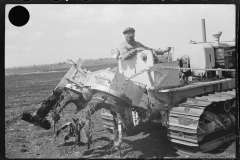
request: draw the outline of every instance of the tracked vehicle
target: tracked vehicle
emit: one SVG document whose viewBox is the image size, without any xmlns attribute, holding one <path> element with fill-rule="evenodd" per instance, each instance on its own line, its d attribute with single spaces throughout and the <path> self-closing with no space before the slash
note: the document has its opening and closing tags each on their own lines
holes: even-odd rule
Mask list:
<svg viewBox="0 0 240 160">
<path fill-rule="evenodd" d="M 220 32 L 218 32 L 213 35 L 217 41 L 212 43 L 208 42 L 198 43 L 194 42 L 180 47 L 173 48 L 172 56 L 170 61 L 169 55 L 164 56 L 154 57 L 151 51 L 146 50 L 138 53 L 130 59 L 126 60 L 119 59 L 119 52 L 116 48 L 111 51 L 112 56 L 118 59 L 118 64 L 119 72 L 115 73 L 111 73 L 108 71 L 100 71 L 88 75 L 88 80 L 84 81 L 84 86 L 90 87 L 98 96 L 89 101 L 100 100 L 102 96 L 107 97 L 113 101 L 119 102 L 119 107 L 125 111 L 123 120 L 127 126 L 128 130 L 132 130 L 140 121 L 149 120 L 160 119 L 162 125 L 167 127 L 169 139 L 175 148 L 183 150 L 199 151 L 206 152 L 214 149 L 235 138 L 236 131 L 235 130 L 237 109 L 236 94 L 236 85 L 235 72 L 236 64 L 235 53 L 235 41 L 223 42 L 219 42 Z M 108 108 L 104 108 L 102 113 L 103 123 L 106 128 L 113 129 L 113 119 Z"/>
<path fill-rule="evenodd" d="M 130 77 L 132 81 L 142 83 L 146 85 L 149 102 L 148 103 L 153 113 L 159 111 L 162 123 L 162 125 L 166 126 L 168 131 L 168 137 L 175 147 L 179 149 L 185 149 L 190 150 L 194 149 L 206 152 L 216 148 L 228 141 L 235 138 L 236 110 L 236 93 L 235 74 L 233 69 L 236 62 L 235 57 L 235 42 L 219 42 L 218 40 L 220 33 L 213 35 L 217 38 L 215 43 L 192 43 L 178 48 L 174 48 L 172 55 L 173 62 L 154 63 L 152 54 L 146 51 L 138 54 L 130 60 L 125 61 L 119 60 L 119 69 L 126 77 Z M 143 74 L 135 74 L 143 71 L 141 70 L 145 68 L 149 68 Z M 142 54 L 148 55 L 145 61 L 141 58 Z M 174 60 L 180 61 L 180 67 Z"/>
<path fill-rule="evenodd" d="M 112 56 L 118 58 L 118 62 L 119 72 L 123 74 L 141 88 L 146 88 L 146 95 L 137 93 L 132 89 L 133 95 L 138 95 L 138 98 L 142 96 L 140 105 L 134 108 L 144 108 L 152 111 L 150 114 L 151 119 L 160 118 L 163 126 L 167 126 L 168 137 L 175 148 L 183 150 L 199 151 L 206 152 L 214 149 L 220 146 L 224 143 L 236 138 L 236 116 L 237 112 L 235 70 L 237 61 L 236 60 L 235 41 L 221 42 L 218 40 L 223 32 L 217 32 L 213 34 L 216 42 L 205 42 L 197 43 L 193 41 L 186 45 L 174 48 L 172 48 L 172 60 L 169 59 L 169 55 L 166 56 L 154 57 L 150 51 L 144 51 L 139 53 L 130 59 L 124 61 L 119 57 L 119 53 L 117 49 L 112 49 Z M 136 125 L 136 118 L 143 119 L 147 117 L 147 111 L 145 116 L 136 117 L 135 112 L 132 112 L 133 124 Z M 159 63 L 155 63 L 157 58 Z M 136 99 L 136 97 L 131 100 Z"/>
<path fill-rule="evenodd" d="M 121 135 L 122 128 L 126 128 L 127 132 L 131 132 L 140 122 L 149 122 L 157 118 L 167 129 L 167 136 L 175 148 L 183 150 L 199 151 L 206 152 L 217 148 L 223 144 L 236 138 L 236 116 L 238 108 L 238 102 L 236 98 L 237 89 L 236 85 L 236 65 L 237 63 L 235 45 L 235 41 L 231 41 L 223 42 L 218 40 L 222 32 L 217 32 L 213 34 L 216 42 L 205 42 L 197 43 L 193 41 L 186 45 L 173 48 L 171 54 L 160 56 L 156 56 L 151 50 L 146 50 L 139 52 L 128 60 L 122 60 L 117 48 L 111 50 L 111 55 L 118 60 L 118 70 L 115 72 L 107 70 L 101 70 L 93 72 L 86 72 L 81 69 L 81 61 L 78 61 L 76 65 L 72 67 L 56 88 L 63 87 L 83 96 L 87 105 L 92 104 L 97 104 L 97 109 L 102 109 L 101 116 L 105 127 L 111 130 L 117 129 L 118 135 Z M 121 136 L 118 136 L 118 142 L 121 142 Z"/>
</svg>

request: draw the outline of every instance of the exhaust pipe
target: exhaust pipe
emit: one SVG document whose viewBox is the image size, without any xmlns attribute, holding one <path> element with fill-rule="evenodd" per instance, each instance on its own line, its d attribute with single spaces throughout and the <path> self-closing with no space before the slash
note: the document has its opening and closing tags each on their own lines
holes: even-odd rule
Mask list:
<svg viewBox="0 0 240 160">
<path fill-rule="evenodd" d="M 206 42 L 206 34 L 205 23 L 205 19 L 202 19 L 202 30 L 203 42 Z"/>
</svg>

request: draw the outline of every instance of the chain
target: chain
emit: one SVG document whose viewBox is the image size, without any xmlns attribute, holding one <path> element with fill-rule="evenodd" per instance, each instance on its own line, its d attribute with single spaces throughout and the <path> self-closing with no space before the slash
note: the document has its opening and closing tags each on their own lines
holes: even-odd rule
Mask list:
<svg viewBox="0 0 240 160">
<path fill-rule="evenodd" d="M 179 69 L 192 70 L 200 70 L 213 71 L 232 71 L 233 72 L 237 70 L 234 69 L 220 69 L 222 68 L 218 69 L 209 69 L 195 68 L 187 68 L 173 67 L 163 67 L 161 68 L 174 69 Z"/>
<path fill-rule="evenodd" d="M 131 77 L 127 78 L 127 80 L 129 80 L 147 71 L 151 69 L 151 67 L 147 67 L 149 68 L 144 69 L 137 73 L 132 75 Z"/>
<path fill-rule="evenodd" d="M 164 66 L 160 68 L 167 69 L 173 69 L 178 70 L 182 69 L 187 70 L 198 70 L 213 71 L 223 71 L 234 72 L 237 70 L 233 69 L 210 69 L 196 68 L 187 68 L 173 67 L 168 67 Z M 142 70 L 137 73 L 132 75 L 131 77 L 127 78 L 127 80 L 129 80 L 143 73 L 152 69 L 154 67 L 149 67 L 147 68 Z"/>
</svg>

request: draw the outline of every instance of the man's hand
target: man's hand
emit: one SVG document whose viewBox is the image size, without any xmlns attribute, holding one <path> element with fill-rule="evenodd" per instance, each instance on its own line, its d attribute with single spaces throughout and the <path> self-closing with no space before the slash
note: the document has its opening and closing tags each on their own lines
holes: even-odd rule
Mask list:
<svg viewBox="0 0 240 160">
<path fill-rule="evenodd" d="M 127 57 L 131 57 L 135 55 L 138 51 L 137 49 L 134 49 L 130 51 Z"/>
<path fill-rule="evenodd" d="M 134 49 L 130 51 L 130 54 L 134 54 L 138 51 L 135 49 Z"/>
<path fill-rule="evenodd" d="M 145 50 L 145 49 L 141 47 L 139 48 L 132 49 L 132 50 L 127 52 L 126 55 L 125 55 L 121 57 L 125 60 L 132 57 L 133 56 L 138 52 L 141 51 Z"/>
<path fill-rule="evenodd" d="M 165 52 L 163 53 L 168 52 L 171 50 L 171 47 L 167 47 L 164 51 Z"/>
</svg>

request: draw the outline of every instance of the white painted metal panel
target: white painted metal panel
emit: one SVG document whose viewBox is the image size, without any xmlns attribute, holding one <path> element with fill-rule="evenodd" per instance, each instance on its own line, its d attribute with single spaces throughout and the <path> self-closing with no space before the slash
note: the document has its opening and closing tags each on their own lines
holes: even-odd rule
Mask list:
<svg viewBox="0 0 240 160">
<path fill-rule="evenodd" d="M 125 76 L 129 78 L 130 77 L 134 74 L 139 72 L 140 71 L 149 67 L 153 66 L 153 56 L 151 51 L 147 50 L 141 52 L 139 52 L 134 56 L 131 58 L 127 60 L 124 60 L 120 59 L 118 63 L 119 65 L 119 72 L 124 74 Z M 133 81 L 142 83 L 146 85 L 148 86 L 146 87 L 151 87 L 151 84 L 148 77 L 148 73 L 146 72 L 143 73 L 131 79 Z M 148 58 L 144 61 L 142 60 L 141 55 L 144 53 L 147 57 Z"/>
<path fill-rule="evenodd" d="M 189 44 L 174 48 L 173 59 L 173 61 L 176 61 L 183 56 L 189 56 L 190 60 L 190 64 L 191 68 L 201 68 L 205 69 L 214 67 L 215 65 L 215 61 L 214 48 L 209 44 L 199 43 L 201 44 Z M 203 70 L 193 70 L 194 74 L 196 75 L 206 72 Z"/>
</svg>

